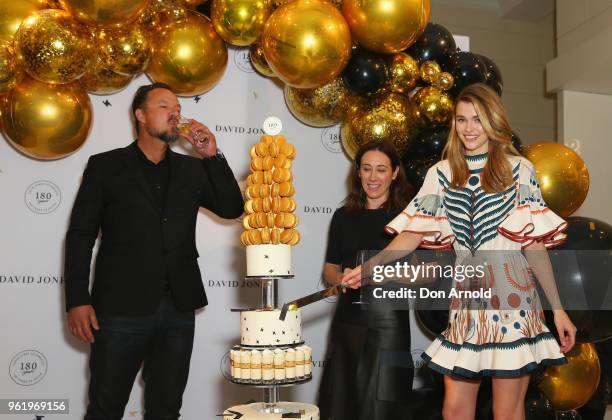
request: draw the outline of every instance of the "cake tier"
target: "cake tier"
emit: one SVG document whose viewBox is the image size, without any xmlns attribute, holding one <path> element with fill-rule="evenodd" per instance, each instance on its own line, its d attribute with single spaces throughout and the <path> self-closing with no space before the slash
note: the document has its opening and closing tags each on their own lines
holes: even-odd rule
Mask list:
<svg viewBox="0 0 612 420">
<path fill-rule="evenodd" d="M 288 311 L 284 321 L 279 320 L 280 313 L 280 309 L 268 310 L 263 310 L 244 311 L 240 313 L 241 337 L 241 345 L 254 346 L 260 347 L 267 346 L 278 346 L 296 344 L 301 343 L 301 314 L 299 310 L 294 310 Z"/>
<path fill-rule="evenodd" d="M 291 264 L 291 246 L 286 244 L 263 244 L 261 245 L 250 245 L 246 247 L 247 275 L 249 277 L 284 276 L 289 276 L 293 275 Z"/>
<path fill-rule="evenodd" d="M 266 404 L 260 402 L 230 407 L 223 412 L 223 420 L 233 420 L 239 415 L 241 420 L 280 420 L 284 418 L 288 418 L 287 414 L 295 414 L 289 418 L 296 418 L 306 420 L 320 420 L 319 411 L 318 407 L 310 404 L 295 402 L 277 402 L 272 408 L 268 408 Z"/>
<path fill-rule="evenodd" d="M 312 379 L 312 349 L 306 345 L 297 347 L 257 350 L 247 349 L 236 346 L 230 352 L 230 374 L 233 382 L 255 385 L 277 385 L 303 382 Z"/>
</svg>

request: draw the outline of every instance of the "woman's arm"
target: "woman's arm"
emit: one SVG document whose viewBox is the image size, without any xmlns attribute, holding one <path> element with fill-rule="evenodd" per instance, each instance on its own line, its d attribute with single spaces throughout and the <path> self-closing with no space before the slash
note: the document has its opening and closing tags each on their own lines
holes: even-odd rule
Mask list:
<svg viewBox="0 0 612 420">
<path fill-rule="evenodd" d="M 554 320 L 559 336 L 561 343 L 561 351 L 566 352 L 570 350 L 575 344 L 576 327 L 575 327 L 562 307 L 555 281 L 552 266 L 547 252 L 543 242 L 534 241 L 529 245 L 524 248 L 526 258 L 534 274 L 541 286 L 552 308 L 554 315 Z"/>
<path fill-rule="evenodd" d="M 395 237 L 382 251 L 367 261 L 366 266 L 371 267 L 378 265 L 383 265 L 387 263 L 398 259 L 411 253 L 417 249 L 423 238 L 423 234 L 411 232 L 402 232 Z M 341 279 L 341 283 L 347 287 L 355 289 L 361 287 L 362 271 L 362 264 L 354 269 L 347 272 Z M 372 273 L 363 273 L 367 277 Z"/>
</svg>

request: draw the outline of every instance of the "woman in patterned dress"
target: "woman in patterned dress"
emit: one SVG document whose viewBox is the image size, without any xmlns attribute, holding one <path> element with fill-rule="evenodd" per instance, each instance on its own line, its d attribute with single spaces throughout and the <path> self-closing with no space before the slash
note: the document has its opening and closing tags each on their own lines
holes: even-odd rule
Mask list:
<svg viewBox="0 0 612 420">
<path fill-rule="evenodd" d="M 418 247 L 429 249 L 454 249 L 460 264 L 485 264 L 485 276 L 479 280 L 478 287 L 491 288 L 493 295 L 490 299 L 451 299 L 448 328 L 437 337 L 422 356 L 431 368 L 445 375 L 445 391 L 443 414 L 445 419 L 474 419 L 477 395 L 481 379 L 486 376 L 492 377 L 494 419 L 524 419 L 524 400 L 530 373 L 542 365 L 557 365 L 567 362 L 562 352 L 568 352 L 574 346 L 576 329 L 561 306 L 546 248 L 563 242 L 566 223 L 545 206 L 532 163 L 519 155 L 511 144 L 511 131 L 506 112 L 497 94 L 483 83 L 467 86 L 457 97 L 452 126 L 442 160 L 429 169 L 422 188 L 402 213 L 387 225 L 386 230 L 398 234 L 384 250 L 411 252 Z M 561 347 L 545 325 L 533 276 L 537 278 L 553 308 L 555 325 L 560 337 Z M 361 266 L 343 276 L 343 283 L 354 288 L 361 287 Z M 454 279 L 453 287 L 464 290 L 470 285 Z M 373 264 L 383 264 L 385 256 L 380 255 Z"/>
</svg>

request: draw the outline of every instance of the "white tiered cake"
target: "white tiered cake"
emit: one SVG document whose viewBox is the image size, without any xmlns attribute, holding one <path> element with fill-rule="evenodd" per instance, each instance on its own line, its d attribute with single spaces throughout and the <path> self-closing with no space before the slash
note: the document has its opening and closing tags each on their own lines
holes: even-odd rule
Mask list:
<svg viewBox="0 0 612 420">
<path fill-rule="evenodd" d="M 236 415 L 241 415 L 240 420 L 279 420 L 289 417 L 286 415 L 292 413 L 300 417 L 291 416 L 290 418 L 298 418 L 304 420 L 319 420 L 319 411 L 318 407 L 309 404 L 294 402 L 280 402 L 275 404 L 276 411 L 270 412 L 265 403 L 254 403 L 235 406 L 225 410 L 223 420 L 232 420 L 237 418 Z"/>
<path fill-rule="evenodd" d="M 269 308 L 240 312 L 241 344 L 232 348 L 230 352 L 230 369 L 232 382 L 260 386 L 273 390 L 276 397 L 272 399 L 266 397 L 267 402 L 232 406 L 223 413 L 223 420 L 272 420 L 290 417 L 306 420 L 319 420 L 319 409 L 314 405 L 295 402 L 278 402 L 277 385 L 289 385 L 310 380 L 312 376 L 312 348 L 303 344 L 301 333 L 301 314 L 299 309 L 288 310 L 284 320 L 280 320 L 280 310 Z M 299 242 L 300 236 L 296 228 L 299 219 L 294 213 L 296 204 L 292 197 L 295 192 L 292 181 L 291 167 L 295 152 L 294 146 L 286 142 L 283 136 L 264 135 L 259 143 L 251 148 L 251 173 L 246 179 L 244 229 L 239 240 L 246 246 L 247 277 L 259 278 L 263 282 L 276 282 L 279 277 L 292 277 L 291 247 Z"/>
</svg>

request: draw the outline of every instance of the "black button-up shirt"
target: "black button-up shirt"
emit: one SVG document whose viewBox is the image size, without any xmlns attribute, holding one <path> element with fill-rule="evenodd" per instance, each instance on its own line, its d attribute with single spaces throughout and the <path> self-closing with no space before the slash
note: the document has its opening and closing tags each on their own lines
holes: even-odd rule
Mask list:
<svg viewBox="0 0 612 420">
<path fill-rule="evenodd" d="M 168 189 L 170 181 L 170 160 L 166 157 L 157 164 L 149 160 L 139 147 L 135 141 L 133 147 L 138 156 L 141 163 L 139 170 L 141 170 L 147 182 L 148 187 L 153 194 L 155 200 L 155 204 L 162 215 L 164 211 L 165 207 Z M 169 291 L 170 288 L 167 277 L 162 287 L 164 291 Z M 166 218 L 162 216 L 162 221 L 166 222 Z"/>
</svg>

